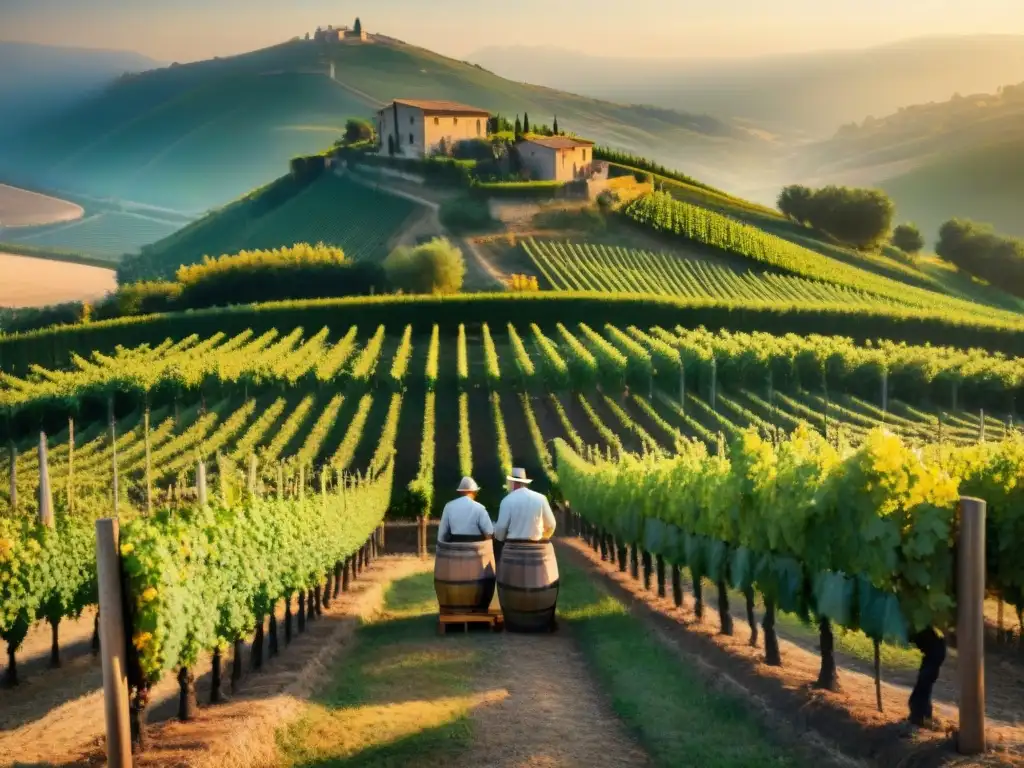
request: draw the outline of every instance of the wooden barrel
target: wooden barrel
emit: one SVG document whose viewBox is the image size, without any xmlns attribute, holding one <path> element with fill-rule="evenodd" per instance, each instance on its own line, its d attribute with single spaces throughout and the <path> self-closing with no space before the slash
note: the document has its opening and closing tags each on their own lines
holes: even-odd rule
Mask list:
<svg viewBox="0 0 1024 768">
<path fill-rule="evenodd" d="M 435 590 L 442 613 L 487 613 L 495 592 L 495 559 L 491 540 L 476 542 L 437 542 L 434 575 Z"/>
<path fill-rule="evenodd" d="M 497 588 L 507 630 L 524 632 L 549 631 L 553 627 L 559 584 L 559 574 L 553 546 L 550 541 L 537 542 L 508 542 L 504 546 L 498 568 Z"/>
</svg>

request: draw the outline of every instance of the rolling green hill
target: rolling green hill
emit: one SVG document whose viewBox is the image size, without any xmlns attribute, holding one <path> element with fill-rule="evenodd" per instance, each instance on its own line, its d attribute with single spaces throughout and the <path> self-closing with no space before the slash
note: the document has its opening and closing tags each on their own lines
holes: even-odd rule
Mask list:
<svg viewBox="0 0 1024 768">
<path fill-rule="evenodd" d="M 180 265 L 199 262 L 205 256 L 215 257 L 244 250 L 281 248 L 298 242 L 319 243 L 341 247 L 350 259 L 377 259 L 386 255 L 386 245 L 418 207 L 402 198 L 374 191 L 345 178 L 327 174 L 277 205 L 275 197 L 283 198 L 290 191 L 291 179 L 285 176 L 263 190 L 210 214 L 124 260 L 118 267 L 120 282 L 172 278 Z"/>
<path fill-rule="evenodd" d="M 340 136 L 347 117 L 371 115 L 378 105 L 396 97 L 452 99 L 511 115 L 528 111 L 535 120 L 549 121 L 556 113 L 564 129 L 584 132 L 600 141 L 651 155 L 689 153 L 704 163 L 733 162 L 762 143 L 742 130 L 712 118 L 667 110 L 619 105 L 504 80 L 479 68 L 381 37 L 372 43 L 348 45 L 295 41 L 240 56 L 160 69 L 122 78 L 96 96 L 0 146 L 0 174 L 14 182 L 138 202 L 197 213 L 225 203 L 283 173 L 289 157 L 320 151 Z M 329 76 L 331 62 L 336 73 L 333 82 Z"/>
<path fill-rule="evenodd" d="M 1024 221 L 1020 216 L 1019 202 L 1024 196 L 1024 83 L 1001 89 L 998 93 L 955 97 L 949 101 L 907 107 L 890 116 L 845 127 L 830 140 L 808 148 L 803 155 L 803 171 L 824 180 L 876 184 L 890 193 L 896 202 L 899 220 L 914 220 L 931 240 L 942 222 L 957 215 L 986 222 L 1009 234 L 1024 235 Z"/>
</svg>

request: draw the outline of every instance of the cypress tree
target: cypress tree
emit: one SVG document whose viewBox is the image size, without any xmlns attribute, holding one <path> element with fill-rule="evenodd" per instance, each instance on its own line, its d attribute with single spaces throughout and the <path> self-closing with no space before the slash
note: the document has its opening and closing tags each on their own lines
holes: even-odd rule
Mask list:
<svg viewBox="0 0 1024 768">
<path fill-rule="evenodd" d="M 555 136 L 560 135 L 559 130 L 557 118 L 557 114 L 554 118 L 553 125 L 553 132 Z"/>
<path fill-rule="evenodd" d="M 360 35 L 362 31 L 361 19 L 357 17 L 354 24 L 354 32 L 356 35 Z"/>
<path fill-rule="evenodd" d="M 530 133 L 530 125 L 528 115 L 528 113 L 524 113 L 523 119 L 522 132 L 526 134 Z"/>
<path fill-rule="evenodd" d="M 522 135 L 523 131 L 523 126 L 518 115 L 517 114 L 513 131 L 517 139 Z"/>
</svg>

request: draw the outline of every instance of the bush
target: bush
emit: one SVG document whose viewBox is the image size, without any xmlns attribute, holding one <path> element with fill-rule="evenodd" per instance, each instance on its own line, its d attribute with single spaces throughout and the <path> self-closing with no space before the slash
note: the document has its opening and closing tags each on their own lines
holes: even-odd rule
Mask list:
<svg viewBox="0 0 1024 768">
<path fill-rule="evenodd" d="M 618 194 L 614 190 L 606 189 L 597 196 L 597 204 L 602 211 L 607 211 L 614 207 L 615 204 L 619 202 L 620 198 Z"/>
<path fill-rule="evenodd" d="M 538 213 L 533 220 L 535 226 L 542 229 L 574 230 L 578 231 L 599 232 L 607 229 L 607 221 L 600 209 L 592 207 L 578 209 L 566 209 L 558 208 Z"/>
<path fill-rule="evenodd" d="M 457 293 L 461 288 L 466 268 L 462 252 L 448 240 L 441 238 L 436 238 L 430 242 L 413 248 L 401 247 L 392 252 L 384 262 L 384 269 L 390 283 L 395 287 L 409 293 L 422 294 L 446 294 Z"/>
<path fill-rule="evenodd" d="M 94 318 L 98 320 L 129 316 L 133 316 L 173 311 L 179 307 L 178 300 L 181 296 L 182 288 L 178 283 L 161 281 L 131 283 L 120 286 L 115 293 L 94 305 Z"/>
<path fill-rule="evenodd" d="M 465 197 L 443 202 L 439 212 L 439 216 L 442 226 L 454 232 L 479 231 L 488 231 L 494 229 L 498 222 L 492 217 L 488 203 L 483 199 Z"/>
<path fill-rule="evenodd" d="M 647 172 L 640 170 L 635 170 L 633 175 L 635 179 L 638 183 L 643 184 L 651 181 L 651 174 Z"/>
<path fill-rule="evenodd" d="M 294 157 L 290 162 L 290 167 L 291 173 L 294 179 L 301 184 L 308 184 L 320 176 L 328 166 L 329 162 L 328 158 L 324 154 L 318 155 Z"/>
<path fill-rule="evenodd" d="M 372 142 L 375 138 L 375 129 L 373 123 L 368 120 L 360 118 L 351 118 L 346 121 L 344 137 L 347 144 L 355 144 L 361 142 Z"/>
<path fill-rule="evenodd" d="M 939 232 L 939 240 L 936 246 L 936 254 L 968 274 L 984 279 L 1017 296 L 1024 296 L 1024 241 L 998 235 L 988 226 L 967 220 L 953 219 L 943 224 Z"/>
<path fill-rule="evenodd" d="M 494 159 L 494 149 L 490 140 L 481 138 L 469 139 L 455 142 L 452 148 L 452 154 L 457 160 L 490 161 Z"/>
<path fill-rule="evenodd" d="M 905 223 L 897 226 L 892 233 L 891 242 L 895 247 L 908 254 L 915 254 L 919 252 L 924 248 L 925 242 L 921 233 L 917 227 L 911 223 Z"/>
<path fill-rule="evenodd" d="M 293 299 L 308 299 L 360 295 L 387 289 L 383 268 L 373 263 L 347 261 L 342 249 L 301 243 L 288 248 L 260 251 L 245 251 L 215 259 L 205 258 L 203 263 L 180 267 L 177 274 L 180 296 L 177 302 L 181 309 Z"/>
<path fill-rule="evenodd" d="M 86 305 L 81 302 L 69 302 L 40 308 L 26 308 L 10 309 L 0 308 L 0 333 L 9 334 L 27 332 L 53 326 L 80 324 L 90 316 Z"/>
</svg>

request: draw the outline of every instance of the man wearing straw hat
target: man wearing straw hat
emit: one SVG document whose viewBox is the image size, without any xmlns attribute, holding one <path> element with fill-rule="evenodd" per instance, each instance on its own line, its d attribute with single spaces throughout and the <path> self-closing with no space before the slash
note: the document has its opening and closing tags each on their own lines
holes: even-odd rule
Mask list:
<svg viewBox="0 0 1024 768">
<path fill-rule="evenodd" d="M 536 542 L 549 539 L 555 531 L 556 521 L 546 496 L 528 488 L 532 480 L 528 478 L 524 469 L 515 467 L 507 478 L 510 493 L 500 503 L 498 520 L 494 530 L 494 538 L 500 542 Z"/>
<path fill-rule="evenodd" d="M 494 531 L 494 527 L 484 506 L 475 500 L 479 487 L 471 477 L 463 477 L 457 491 L 460 497 L 446 504 L 443 510 L 438 532 L 438 541 L 451 543 L 462 542 L 477 542 L 492 538 Z"/>
</svg>

